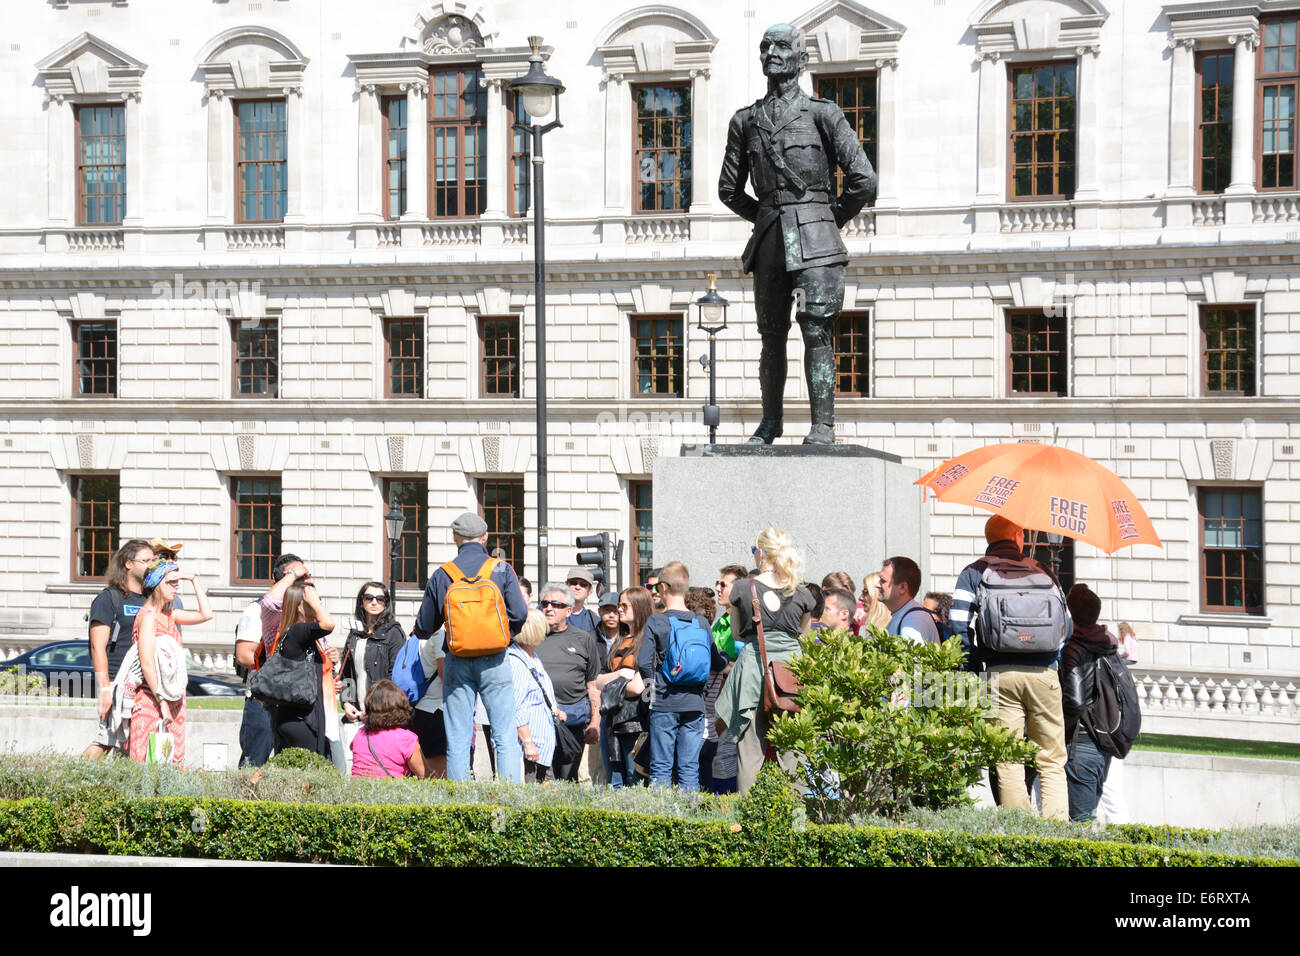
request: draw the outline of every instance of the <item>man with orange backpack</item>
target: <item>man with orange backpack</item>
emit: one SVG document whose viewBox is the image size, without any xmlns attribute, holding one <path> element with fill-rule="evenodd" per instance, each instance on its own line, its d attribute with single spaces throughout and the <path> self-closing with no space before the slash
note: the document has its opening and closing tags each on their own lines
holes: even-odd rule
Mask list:
<svg viewBox="0 0 1300 956">
<path fill-rule="evenodd" d="M 498 774 L 516 783 L 522 779 L 521 753 L 516 731 L 514 686 L 506 650 L 527 617 L 527 608 L 516 574 L 509 564 L 489 556 L 486 550 L 487 524 L 481 516 L 467 511 L 451 523 L 452 538 L 458 549 L 456 557 L 439 567 L 429 579 L 412 633 L 423 641 L 445 626 L 443 686 L 443 707 L 447 746 L 447 778 L 462 781 L 470 777 L 470 752 L 476 697 L 483 700 L 496 747 Z"/>
</svg>

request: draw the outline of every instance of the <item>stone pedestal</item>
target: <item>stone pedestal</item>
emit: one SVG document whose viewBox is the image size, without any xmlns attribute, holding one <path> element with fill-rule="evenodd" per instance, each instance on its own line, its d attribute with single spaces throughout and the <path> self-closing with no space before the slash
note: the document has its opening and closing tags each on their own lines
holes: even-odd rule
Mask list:
<svg viewBox="0 0 1300 956">
<path fill-rule="evenodd" d="M 914 558 L 923 569 L 923 590 L 928 589 L 929 509 L 914 481 L 922 474 L 895 456 L 856 445 L 812 446 L 793 445 L 735 446 L 683 446 L 681 458 L 658 458 L 653 471 L 654 564 L 678 560 L 688 565 L 695 586 L 712 586 L 719 568 L 729 563 L 753 567 L 750 547 L 757 533 L 770 524 L 787 532 L 804 556 L 804 579 L 818 583 L 829 571 L 846 570 L 860 589 L 862 575 L 878 570 L 884 558 L 899 554 Z"/>
</svg>

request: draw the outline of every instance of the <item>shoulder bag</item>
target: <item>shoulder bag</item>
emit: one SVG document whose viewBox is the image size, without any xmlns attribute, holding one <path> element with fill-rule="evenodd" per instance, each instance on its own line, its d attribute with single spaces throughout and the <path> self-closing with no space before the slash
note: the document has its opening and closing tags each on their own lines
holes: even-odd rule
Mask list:
<svg viewBox="0 0 1300 956">
<path fill-rule="evenodd" d="M 253 675 L 250 684 L 251 695 L 267 704 L 301 709 L 314 706 L 320 691 L 322 676 L 321 665 L 315 659 L 315 654 L 309 651 L 301 661 L 288 660 L 276 644 L 270 656 Z"/>
<path fill-rule="evenodd" d="M 763 709 L 767 714 L 796 713 L 802 709 L 795 699 L 802 688 L 785 662 L 769 662 L 766 654 L 764 630 L 761 619 L 756 582 L 751 581 L 751 594 L 758 652 L 763 674 Z"/>
<path fill-rule="evenodd" d="M 555 740 L 555 746 L 552 761 L 552 768 L 558 764 L 571 764 L 577 761 L 581 755 L 582 745 L 568 732 L 567 727 L 556 719 L 554 715 L 555 707 L 534 669 L 525 662 L 528 672 L 538 687 L 543 697 L 553 724 Z"/>
</svg>

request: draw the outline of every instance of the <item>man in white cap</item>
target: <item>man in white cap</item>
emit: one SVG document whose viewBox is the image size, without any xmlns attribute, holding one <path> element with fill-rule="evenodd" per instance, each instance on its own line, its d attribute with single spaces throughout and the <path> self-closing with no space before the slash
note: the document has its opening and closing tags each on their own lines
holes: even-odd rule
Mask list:
<svg viewBox="0 0 1300 956">
<path fill-rule="evenodd" d="M 437 569 L 431 576 L 412 632 L 425 641 L 447 623 L 447 593 L 454 583 L 483 577 L 495 587 L 506 612 L 509 633 L 497 633 L 492 626 L 471 634 L 457 633 L 455 612 L 446 633 L 443 679 L 443 708 L 447 745 L 447 777 L 456 781 L 470 778 L 470 747 L 476 698 L 482 698 L 495 743 L 499 776 L 518 782 L 522 777 L 522 757 L 516 732 L 517 726 L 512 672 L 506 657 L 506 647 L 525 621 L 528 611 L 516 574 L 509 564 L 490 557 L 485 548 L 488 531 L 485 520 L 478 515 L 467 511 L 451 524 L 452 538 L 458 549 L 456 557 Z M 498 598 L 489 587 L 484 597 L 489 605 Z M 466 649 L 464 643 L 484 645 Z"/>
<path fill-rule="evenodd" d="M 569 569 L 565 581 L 573 597 L 573 605 L 568 624 L 581 630 L 596 633 L 599 629 L 600 620 L 597 613 L 586 606 L 586 602 L 593 594 L 595 586 L 594 577 L 588 568 L 577 566 Z"/>
</svg>

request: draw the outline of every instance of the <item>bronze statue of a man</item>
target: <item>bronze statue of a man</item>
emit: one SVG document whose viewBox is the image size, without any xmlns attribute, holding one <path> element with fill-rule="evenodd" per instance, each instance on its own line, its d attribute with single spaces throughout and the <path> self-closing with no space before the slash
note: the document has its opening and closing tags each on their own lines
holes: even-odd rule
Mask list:
<svg viewBox="0 0 1300 956">
<path fill-rule="evenodd" d="M 763 416 L 750 444 L 770 444 L 783 432 L 783 391 L 787 373 L 787 342 L 793 303 L 803 336 L 812 425 L 804 444 L 833 444 L 835 365 L 831 331 L 844 303 L 844 267 L 849 257 L 838 230 L 876 195 L 877 178 L 857 138 L 838 106 L 826 99 L 807 97 L 798 86 L 798 76 L 808 63 L 804 36 L 789 24 L 778 24 L 767 29 L 758 48 L 769 89 L 763 98 L 733 114 L 719 184 L 720 200 L 755 227 L 741 259 L 746 273 L 753 273 L 758 327 L 762 342 L 760 376 Z M 835 195 L 835 168 L 844 171 L 842 191 Z M 757 199 L 744 192 L 746 180 L 751 180 Z"/>
</svg>

